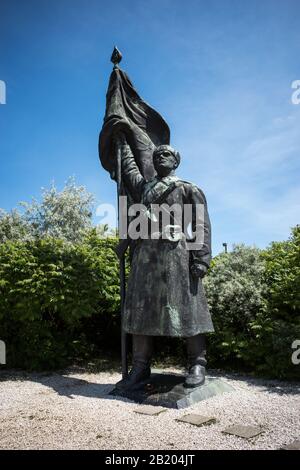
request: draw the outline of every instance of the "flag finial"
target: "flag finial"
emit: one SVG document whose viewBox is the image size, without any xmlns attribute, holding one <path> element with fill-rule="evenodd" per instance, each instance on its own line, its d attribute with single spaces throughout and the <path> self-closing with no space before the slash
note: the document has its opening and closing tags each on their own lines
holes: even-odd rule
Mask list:
<svg viewBox="0 0 300 470">
<path fill-rule="evenodd" d="M 118 68 L 118 64 L 120 63 L 122 59 L 122 55 L 121 53 L 115 45 L 111 57 L 111 61 L 114 65 L 114 68 Z"/>
</svg>

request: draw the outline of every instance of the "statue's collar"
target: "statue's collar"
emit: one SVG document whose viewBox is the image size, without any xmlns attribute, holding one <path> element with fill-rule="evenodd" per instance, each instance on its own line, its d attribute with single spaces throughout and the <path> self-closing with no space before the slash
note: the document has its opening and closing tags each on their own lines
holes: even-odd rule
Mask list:
<svg viewBox="0 0 300 470">
<path fill-rule="evenodd" d="M 163 177 L 159 177 L 157 174 L 154 179 L 156 183 L 161 182 L 168 184 L 179 180 L 179 179 L 176 175 L 172 175 Z"/>
<path fill-rule="evenodd" d="M 163 200 L 166 196 L 168 194 L 175 188 L 177 182 L 180 181 L 178 177 L 174 175 L 163 177 L 160 178 L 156 176 L 152 180 L 148 182 L 144 189 L 142 197 L 142 202 L 147 205 L 154 203 L 158 203 L 158 201 Z"/>
</svg>

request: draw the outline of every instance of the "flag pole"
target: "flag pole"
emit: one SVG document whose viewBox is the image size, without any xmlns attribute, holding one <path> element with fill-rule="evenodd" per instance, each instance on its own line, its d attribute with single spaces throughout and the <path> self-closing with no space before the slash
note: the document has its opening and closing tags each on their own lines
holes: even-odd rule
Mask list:
<svg viewBox="0 0 300 470">
<path fill-rule="evenodd" d="M 125 253 L 122 253 L 119 259 L 119 267 L 120 289 L 120 300 L 121 322 L 121 354 L 122 376 L 123 379 L 128 376 L 127 343 L 127 335 L 123 328 L 124 308 L 125 296 L 126 292 L 125 275 Z M 118 228 L 119 240 L 120 238 L 121 229 L 120 216 L 120 199 L 122 182 L 121 149 L 121 145 L 117 137 L 116 141 L 117 163 L 117 194 L 118 202 L 117 200 L 118 212 Z M 115 45 L 111 58 L 111 61 L 114 65 L 114 69 L 118 69 L 118 63 L 122 60 L 122 55 Z"/>
<path fill-rule="evenodd" d="M 124 309 L 125 295 L 125 291 L 126 289 L 125 284 L 125 252 L 120 256 L 119 263 L 120 291 L 120 299 L 121 321 L 121 352 L 122 374 L 123 379 L 127 377 L 128 373 L 127 348 L 127 335 L 123 328 Z M 117 145 L 117 185 L 118 207 L 118 232 L 120 238 L 120 205 L 119 203 L 121 192 L 122 175 L 121 170 L 121 147 L 119 143 Z"/>
</svg>

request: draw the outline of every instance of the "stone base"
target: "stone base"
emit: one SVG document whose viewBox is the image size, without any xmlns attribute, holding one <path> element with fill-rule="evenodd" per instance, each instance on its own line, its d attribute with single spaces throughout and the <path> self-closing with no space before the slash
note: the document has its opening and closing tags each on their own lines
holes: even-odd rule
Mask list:
<svg viewBox="0 0 300 470">
<path fill-rule="evenodd" d="M 225 382 L 217 378 L 207 377 L 204 384 L 195 388 L 187 388 L 183 385 L 185 377 L 183 375 L 166 373 L 159 370 L 154 370 L 150 378 L 145 381 L 140 383 L 136 389 L 128 391 L 120 391 L 115 389 L 109 394 L 116 396 L 125 397 L 133 401 L 147 405 L 153 405 L 171 408 L 182 409 L 190 406 L 198 402 L 223 393 L 234 391 L 233 387 Z"/>
</svg>

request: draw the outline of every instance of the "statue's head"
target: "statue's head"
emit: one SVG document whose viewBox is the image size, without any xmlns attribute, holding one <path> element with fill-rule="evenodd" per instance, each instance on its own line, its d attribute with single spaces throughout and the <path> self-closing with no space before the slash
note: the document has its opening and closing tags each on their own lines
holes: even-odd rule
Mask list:
<svg viewBox="0 0 300 470">
<path fill-rule="evenodd" d="M 159 176 L 167 176 L 179 166 L 180 160 L 180 154 L 169 145 L 160 145 L 154 150 L 153 155 L 153 161 L 154 167 L 156 171 Z"/>
</svg>

